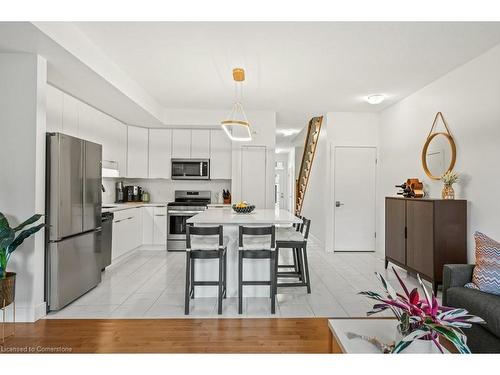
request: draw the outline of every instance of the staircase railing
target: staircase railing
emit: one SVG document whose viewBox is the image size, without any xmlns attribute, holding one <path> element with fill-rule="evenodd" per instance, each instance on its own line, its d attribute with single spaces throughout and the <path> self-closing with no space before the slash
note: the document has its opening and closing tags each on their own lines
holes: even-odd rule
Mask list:
<svg viewBox="0 0 500 375">
<path fill-rule="evenodd" d="M 304 199 L 308 184 L 311 170 L 313 163 L 317 147 L 323 118 L 323 116 L 312 118 L 309 122 L 305 142 L 302 160 L 298 177 L 296 184 L 296 193 L 295 214 L 299 216 L 301 215 Z"/>
</svg>

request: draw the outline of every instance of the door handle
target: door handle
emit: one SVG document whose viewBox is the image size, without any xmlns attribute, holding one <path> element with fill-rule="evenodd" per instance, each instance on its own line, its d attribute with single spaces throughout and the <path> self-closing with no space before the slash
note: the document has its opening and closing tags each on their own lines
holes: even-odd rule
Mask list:
<svg viewBox="0 0 500 375">
<path fill-rule="evenodd" d="M 345 204 L 340 202 L 341 201 L 336 201 L 335 204 L 336 207 L 340 207 L 341 206 Z"/>
</svg>

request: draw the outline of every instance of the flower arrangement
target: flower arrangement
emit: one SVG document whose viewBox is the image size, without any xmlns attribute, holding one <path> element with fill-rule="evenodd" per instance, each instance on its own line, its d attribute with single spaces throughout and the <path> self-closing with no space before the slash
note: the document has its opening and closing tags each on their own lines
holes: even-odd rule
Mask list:
<svg viewBox="0 0 500 375">
<path fill-rule="evenodd" d="M 468 313 L 465 309 L 440 306 L 435 296 L 427 291 L 419 275 L 416 275 L 425 297 L 421 298 L 416 287 L 410 292 L 393 267 L 395 274 L 405 294 L 397 293 L 379 273 L 375 274 L 381 282 L 387 296 L 383 296 L 376 292 L 366 291 L 358 293 L 378 302 L 367 315 L 369 316 L 390 309 L 399 321 L 398 329 L 404 337 L 394 345 L 391 353 L 400 353 L 415 340 L 430 340 L 436 345 L 440 352 L 444 353 L 443 347 L 438 340 L 438 336 L 445 338 L 453 344 L 460 353 L 470 353 L 462 328 L 470 328 L 472 323 L 485 323 L 483 319 Z"/>
<path fill-rule="evenodd" d="M 450 170 L 451 171 L 447 171 L 441 178 L 445 186 L 451 186 L 459 181 L 458 176 L 458 174 Z"/>
</svg>

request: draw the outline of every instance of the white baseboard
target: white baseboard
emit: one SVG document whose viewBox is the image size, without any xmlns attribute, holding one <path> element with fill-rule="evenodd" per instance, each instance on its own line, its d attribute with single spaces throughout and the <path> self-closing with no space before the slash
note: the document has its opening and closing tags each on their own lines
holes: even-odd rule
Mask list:
<svg viewBox="0 0 500 375">
<path fill-rule="evenodd" d="M 46 316 L 46 302 L 43 302 L 35 306 L 22 306 L 16 305 L 16 322 L 35 322 L 40 319 Z M 12 321 L 12 313 L 13 305 L 6 308 L 6 321 Z"/>
</svg>

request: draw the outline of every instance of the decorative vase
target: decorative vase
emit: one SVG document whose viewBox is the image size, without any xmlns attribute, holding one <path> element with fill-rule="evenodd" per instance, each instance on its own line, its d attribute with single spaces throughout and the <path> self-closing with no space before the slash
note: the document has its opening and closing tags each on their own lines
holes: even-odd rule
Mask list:
<svg viewBox="0 0 500 375">
<path fill-rule="evenodd" d="M 5 278 L 0 278 L 0 309 L 8 306 L 14 301 L 15 297 L 15 287 L 16 273 L 10 272 L 6 272 Z"/>
<path fill-rule="evenodd" d="M 413 342 L 400 353 L 404 354 L 439 354 L 441 353 L 439 349 L 436 345 L 432 340 L 416 339 L 418 340 L 411 341 Z"/>
<path fill-rule="evenodd" d="M 416 339 L 407 347 L 399 353 L 406 354 L 435 354 L 433 353 L 439 354 L 441 353 L 439 349 L 432 340 L 426 339 Z M 406 336 L 411 333 L 413 329 L 409 325 L 401 324 L 398 324 L 395 336 L 395 342 L 396 344 L 400 341 Z M 437 336 L 434 337 L 437 339 Z"/>
<path fill-rule="evenodd" d="M 452 185 L 444 185 L 444 186 L 442 190 L 442 199 L 454 199 L 455 197 L 455 193 L 453 188 Z"/>
</svg>

